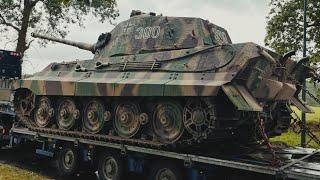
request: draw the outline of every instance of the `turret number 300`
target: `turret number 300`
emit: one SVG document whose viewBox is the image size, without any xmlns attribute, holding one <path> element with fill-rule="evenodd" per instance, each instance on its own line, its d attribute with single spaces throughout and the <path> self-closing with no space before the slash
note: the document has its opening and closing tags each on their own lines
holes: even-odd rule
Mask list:
<svg viewBox="0 0 320 180">
<path fill-rule="evenodd" d="M 135 39 L 147 39 L 151 38 L 155 39 L 159 37 L 160 35 L 160 26 L 154 26 L 152 27 L 140 27 L 136 29 L 136 33 L 138 34 L 135 35 Z"/>
</svg>

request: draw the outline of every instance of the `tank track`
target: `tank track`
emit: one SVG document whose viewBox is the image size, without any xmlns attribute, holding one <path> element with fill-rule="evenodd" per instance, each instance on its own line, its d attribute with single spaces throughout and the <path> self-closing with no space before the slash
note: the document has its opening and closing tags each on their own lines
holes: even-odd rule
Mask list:
<svg viewBox="0 0 320 180">
<path fill-rule="evenodd" d="M 67 131 L 58 129 L 44 128 L 35 127 L 35 124 L 31 123 L 30 118 L 26 116 L 23 116 L 18 114 L 17 116 L 19 121 L 23 123 L 29 130 L 40 133 L 44 133 L 54 135 L 65 136 L 75 138 L 81 138 L 90 140 L 94 140 L 112 143 L 120 143 L 128 145 L 138 145 L 144 147 L 150 147 L 159 149 L 163 149 L 167 147 L 168 147 L 168 145 L 163 143 L 147 140 L 135 139 L 129 139 L 111 135 L 103 135 L 91 134 L 82 132 L 74 131 Z"/>
<path fill-rule="evenodd" d="M 95 97 L 89 97 L 86 99 L 77 99 L 77 97 L 60 97 L 56 100 L 55 97 L 41 96 L 36 96 L 30 91 L 26 90 L 16 91 L 13 104 L 17 117 L 17 125 L 23 126 L 35 132 L 64 136 L 75 138 L 80 138 L 132 145 L 137 145 L 141 147 L 148 147 L 164 149 L 171 149 L 169 148 L 179 149 L 203 142 L 212 131 L 211 130 L 214 126 L 216 116 L 214 106 L 209 99 L 193 100 L 187 101 L 185 106 L 188 106 L 188 111 L 184 110 L 178 101 L 174 100 L 166 101 L 161 100 L 153 103 L 150 107 L 143 106 L 140 110 L 139 102 L 135 104 L 128 101 L 115 100 L 112 103 L 112 108 L 103 103 L 98 103 L 103 101 Z M 185 123 L 193 124 L 197 123 L 205 130 L 183 125 Z M 127 122 L 139 123 L 138 125 L 134 124 L 121 124 L 119 129 L 119 123 L 125 123 Z M 200 106 L 207 107 L 205 116 L 203 111 Z M 98 121 L 90 121 L 99 119 L 98 128 L 94 123 Z M 189 120 L 184 123 L 183 118 Z M 170 132 L 167 132 L 165 128 L 169 128 Z M 112 114 L 108 109 L 113 109 Z M 112 126 L 104 126 L 107 123 Z M 124 130 L 121 127 L 129 127 Z M 138 129 L 133 131 L 130 129 Z M 100 122 L 101 119 L 105 122 Z"/>
<path fill-rule="evenodd" d="M 98 109 L 87 111 L 87 105 L 97 101 L 90 98 L 90 102 L 82 101 L 86 106 L 78 108 L 72 108 L 70 104 L 65 104 L 70 102 L 68 97 L 59 98 L 64 101 L 56 100 L 57 103 L 52 105 L 49 98 L 44 96 L 36 98 L 32 92 L 24 91 L 20 91 L 15 94 L 14 106 L 17 116 L 17 122 L 26 127 L 30 130 L 35 132 L 68 137 L 85 139 L 113 143 L 118 143 L 126 145 L 136 145 L 141 147 L 145 147 L 159 149 L 170 149 L 181 150 L 186 147 L 197 146 L 200 144 L 207 144 L 219 139 L 216 135 L 214 140 L 211 136 L 217 134 L 220 128 L 225 131 L 222 137 L 229 138 L 224 134 L 242 131 L 238 133 L 239 137 L 245 136 L 244 132 L 250 132 L 255 130 L 247 127 L 245 131 L 238 129 L 231 130 L 229 126 L 216 128 L 216 111 L 214 103 L 209 99 L 204 98 L 200 100 L 195 99 L 191 99 L 185 102 L 181 102 L 185 108 L 179 105 L 178 101 L 173 100 L 161 102 L 151 102 L 155 104 L 150 113 L 148 109 L 136 112 L 137 107 L 133 105 L 129 107 L 134 113 L 139 115 L 139 119 L 131 119 L 131 121 L 136 120 L 140 122 L 142 127 L 138 126 L 138 130 L 142 129 L 144 134 L 137 133 L 137 131 L 132 131 L 133 135 L 129 134 L 121 135 L 116 127 L 116 122 L 125 120 L 133 116 L 128 115 L 128 111 L 118 110 L 118 107 L 127 108 L 121 103 L 114 103 L 113 119 L 111 122 L 111 112 L 105 109 L 101 110 L 100 116 L 97 115 Z M 74 121 L 81 119 L 79 114 L 85 115 L 92 115 L 92 117 L 99 117 L 108 123 L 114 123 L 112 128 L 103 130 L 104 123 L 100 124 L 102 128 L 98 128 L 93 131 L 89 132 L 85 129 L 84 120 L 82 125 L 78 124 L 60 124 L 58 118 L 63 117 L 65 108 L 68 110 L 68 117 L 72 117 Z M 180 132 L 170 141 L 164 141 L 167 136 L 159 136 L 156 131 L 160 131 L 156 127 L 155 123 L 159 123 L 163 127 L 173 127 L 183 129 L 172 132 Z M 240 115 L 237 123 L 254 123 L 255 114 L 249 113 L 244 113 L 244 117 Z M 183 123 L 180 127 L 168 125 L 168 119 L 173 119 L 178 122 Z M 186 126 L 189 124 L 205 126 L 205 129 L 200 131 L 192 126 Z M 247 142 L 255 141 L 250 136 L 241 141 Z M 47 118 L 56 117 L 54 123 Z M 214 128 L 216 133 L 211 133 Z M 86 112 L 95 112 L 90 114 Z M 151 117 L 153 120 L 147 120 Z M 94 105 L 98 106 L 99 102 Z M 46 118 L 39 118 L 39 116 L 44 117 Z M 140 137 L 134 135 L 142 135 Z M 204 112 L 202 109 L 206 109 Z"/>
</svg>

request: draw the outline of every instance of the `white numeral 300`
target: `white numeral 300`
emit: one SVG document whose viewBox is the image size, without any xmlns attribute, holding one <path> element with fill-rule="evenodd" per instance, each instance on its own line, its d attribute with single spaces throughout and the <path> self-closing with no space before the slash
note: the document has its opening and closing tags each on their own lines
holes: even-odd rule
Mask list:
<svg viewBox="0 0 320 180">
<path fill-rule="evenodd" d="M 135 35 L 135 39 L 147 39 L 151 38 L 155 39 L 159 37 L 160 35 L 160 30 L 161 32 L 160 26 L 154 26 L 152 27 L 140 27 L 136 29 L 136 33 L 138 34 Z"/>
</svg>

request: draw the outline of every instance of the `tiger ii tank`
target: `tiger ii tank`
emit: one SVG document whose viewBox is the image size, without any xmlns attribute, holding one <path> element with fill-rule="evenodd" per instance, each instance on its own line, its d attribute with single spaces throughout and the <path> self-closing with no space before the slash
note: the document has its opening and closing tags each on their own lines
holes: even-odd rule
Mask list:
<svg viewBox="0 0 320 180">
<path fill-rule="evenodd" d="M 298 98 L 302 83 L 306 78 L 315 77 L 315 71 L 305 65 L 306 59 L 297 62 L 292 60 L 293 51 L 283 56 L 251 42 L 234 44 L 225 29 L 200 18 L 184 17 L 169 17 L 152 13 L 147 14 L 140 11 L 133 11 L 129 19 L 120 23 L 110 32 L 101 34 L 95 44 L 80 43 L 39 34 L 32 34 L 33 37 L 62 43 L 90 51 L 94 54 L 93 59 L 58 63 L 52 63 L 40 72 L 20 81 L 14 85 L 14 107 L 21 124 L 33 130 L 50 133 L 64 133 L 71 136 L 79 134 L 85 137 L 113 138 L 119 141 L 167 145 L 172 144 L 181 144 L 201 143 L 232 138 L 246 142 L 252 142 L 261 138 L 257 133 L 262 121 L 265 134 L 270 137 L 279 135 L 290 127 L 291 116 L 290 105 L 294 105 L 306 113 L 313 111 Z"/>
</svg>

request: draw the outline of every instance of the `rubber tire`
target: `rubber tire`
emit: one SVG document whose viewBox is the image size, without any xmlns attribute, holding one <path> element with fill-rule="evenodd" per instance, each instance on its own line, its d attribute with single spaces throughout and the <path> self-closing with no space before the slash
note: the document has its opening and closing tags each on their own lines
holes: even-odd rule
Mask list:
<svg viewBox="0 0 320 180">
<path fill-rule="evenodd" d="M 123 177 L 125 173 L 124 161 L 120 156 L 115 153 L 106 152 L 102 152 L 99 157 L 98 168 L 98 174 L 99 180 L 122 180 Z M 114 158 L 114 159 L 118 165 L 118 172 L 114 178 L 110 179 L 107 178 L 105 173 L 104 172 L 104 167 L 105 161 L 110 157 Z"/>
<path fill-rule="evenodd" d="M 75 175 L 78 171 L 80 162 L 79 155 L 79 151 L 74 148 L 69 146 L 65 146 L 57 152 L 55 161 L 55 165 L 57 169 L 59 176 L 64 177 L 71 177 Z M 65 168 L 64 163 L 63 164 L 65 153 L 69 151 L 70 150 L 73 152 L 74 156 L 74 162 L 72 166 L 73 167 L 69 169 Z"/>
<path fill-rule="evenodd" d="M 155 164 L 155 165 L 151 167 L 147 180 L 156 180 L 156 176 L 158 171 L 164 168 L 171 170 L 174 175 L 175 175 L 176 179 L 177 180 L 184 180 L 183 176 L 183 172 L 179 165 L 175 164 L 174 162 L 166 161 L 160 161 L 156 163 Z"/>
</svg>

